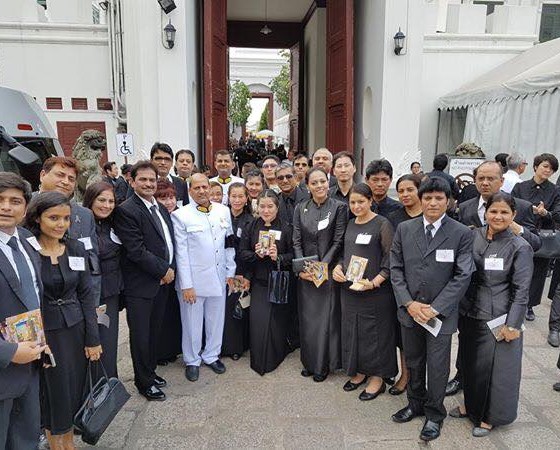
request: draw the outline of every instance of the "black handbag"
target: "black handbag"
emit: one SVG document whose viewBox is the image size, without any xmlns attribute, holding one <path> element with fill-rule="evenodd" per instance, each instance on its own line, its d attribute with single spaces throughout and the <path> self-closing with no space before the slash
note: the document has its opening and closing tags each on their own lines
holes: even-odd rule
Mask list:
<svg viewBox="0 0 560 450">
<path fill-rule="evenodd" d="M 290 272 L 281 270 L 280 263 L 280 258 L 277 259 L 277 270 L 272 270 L 268 278 L 268 302 L 276 304 L 288 304 L 288 298 L 290 282 Z"/>
<path fill-rule="evenodd" d="M 314 255 L 312 256 L 304 257 L 300 258 L 292 259 L 292 268 L 294 273 L 299 274 L 299 273 L 304 271 L 305 270 L 305 266 L 307 262 L 314 262 L 319 261 L 319 259 L 318 255 Z"/>
<path fill-rule="evenodd" d="M 123 384 L 118 378 L 109 378 L 105 369 L 101 361 L 97 361 L 103 372 L 103 376 L 94 386 L 92 382 L 92 362 L 89 360 L 86 378 L 86 388 L 89 392 L 85 395 L 85 401 L 73 418 L 74 425 L 81 433 L 83 441 L 91 445 L 95 445 L 114 418 L 130 397 Z"/>
<path fill-rule="evenodd" d="M 538 234 L 541 239 L 541 246 L 537 252 L 533 255 L 538 258 L 544 258 L 549 259 L 560 258 L 560 231 L 554 230 L 539 230 Z"/>
</svg>

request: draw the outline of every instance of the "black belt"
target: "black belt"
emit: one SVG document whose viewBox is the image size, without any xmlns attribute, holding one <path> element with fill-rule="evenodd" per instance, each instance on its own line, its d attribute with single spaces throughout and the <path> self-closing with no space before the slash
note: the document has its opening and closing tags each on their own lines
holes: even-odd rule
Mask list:
<svg viewBox="0 0 560 450">
<path fill-rule="evenodd" d="M 48 301 L 48 304 L 51 305 L 57 305 L 59 306 L 67 304 L 76 303 L 76 300 L 74 299 L 58 299 L 56 300 Z"/>
</svg>

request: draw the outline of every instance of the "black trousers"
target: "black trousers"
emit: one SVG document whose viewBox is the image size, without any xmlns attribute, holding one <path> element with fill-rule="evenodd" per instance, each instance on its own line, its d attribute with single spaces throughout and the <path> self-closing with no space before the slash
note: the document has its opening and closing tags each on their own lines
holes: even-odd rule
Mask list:
<svg viewBox="0 0 560 450">
<path fill-rule="evenodd" d="M 7 450 L 36 450 L 41 432 L 40 421 L 39 380 L 38 371 L 35 371 L 27 389 L 22 396 L 14 399 L 10 399 L 0 400 L 0 448 Z"/>
<path fill-rule="evenodd" d="M 528 307 L 533 307 L 539 305 L 541 302 L 541 298 L 544 290 L 544 286 L 546 278 L 551 259 L 541 258 L 533 258 L 534 267 L 533 274 L 529 290 L 529 300 Z"/>
<path fill-rule="evenodd" d="M 157 339 L 163 324 L 163 319 L 165 312 L 165 307 L 170 287 L 169 285 L 161 285 L 155 298 L 144 298 L 125 296 L 127 315 L 127 319 L 130 335 L 130 346 L 136 386 L 139 390 L 145 390 L 154 384 L 154 379 L 156 375 L 157 357 Z"/>
<path fill-rule="evenodd" d="M 415 323 L 413 327 L 401 327 L 405 357 L 410 376 L 407 388 L 407 395 L 410 407 L 417 413 L 424 412 L 426 418 L 435 422 L 442 422 L 448 414 L 444 406 L 445 390 L 449 375 L 451 344 L 451 335 L 439 335 L 435 337 L 419 325 Z M 427 370 L 427 390 L 426 387 L 426 368 Z"/>
</svg>

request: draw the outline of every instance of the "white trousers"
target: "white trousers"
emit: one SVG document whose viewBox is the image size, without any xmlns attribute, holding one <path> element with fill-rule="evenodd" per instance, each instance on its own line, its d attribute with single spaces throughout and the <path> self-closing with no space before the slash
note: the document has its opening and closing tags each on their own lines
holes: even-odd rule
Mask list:
<svg viewBox="0 0 560 450">
<path fill-rule="evenodd" d="M 200 366 L 202 362 L 210 364 L 216 361 L 219 357 L 221 349 L 224 325 L 225 309 L 225 296 L 213 297 L 197 297 L 195 303 L 191 304 L 182 300 L 182 294 L 178 292 L 182 325 L 182 345 L 183 359 L 186 365 Z M 203 326 L 205 331 L 205 346 L 202 352 L 202 340 Z"/>
</svg>

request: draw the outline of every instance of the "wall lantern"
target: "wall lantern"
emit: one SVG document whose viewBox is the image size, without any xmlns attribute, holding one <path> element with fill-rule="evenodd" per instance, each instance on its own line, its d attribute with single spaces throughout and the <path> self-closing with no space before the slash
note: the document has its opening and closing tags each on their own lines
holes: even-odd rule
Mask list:
<svg viewBox="0 0 560 450">
<path fill-rule="evenodd" d="M 174 26 L 172 24 L 170 20 L 169 23 L 164 27 L 163 32 L 163 46 L 167 49 L 171 49 L 174 47 L 175 41 L 176 30 Z"/>
<path fill-rule="evenodd" d="M 404 42 L 406 37 L 399 27 L 399 31 L 395 34 L 393 38 L 394 40 L 394 52 L 396 55 L 400 55 L 404 47 Z"/>
</svg>

